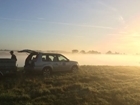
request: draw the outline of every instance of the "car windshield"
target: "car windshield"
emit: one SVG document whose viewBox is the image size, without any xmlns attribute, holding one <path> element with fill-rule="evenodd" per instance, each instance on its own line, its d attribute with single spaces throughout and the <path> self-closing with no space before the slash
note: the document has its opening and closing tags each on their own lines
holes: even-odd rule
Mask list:
<svg viewBox="0 0 140 105">
<path fill-rule="evenodd" d="M 69 60 L 65 57 L 61 55 L 59 55 L 58 58 L 59 61 L 67 61 Z"/>
</svg>

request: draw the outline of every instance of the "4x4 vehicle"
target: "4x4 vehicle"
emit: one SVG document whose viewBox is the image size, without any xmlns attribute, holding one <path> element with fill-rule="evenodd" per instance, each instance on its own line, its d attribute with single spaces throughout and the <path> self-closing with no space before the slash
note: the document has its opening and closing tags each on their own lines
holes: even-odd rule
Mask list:
<svg viewBox="0 0 140 105">
<path fill-rule="evenodd" d="M 78 68 L 78 62 L 74 61 L 71 61 L 63 55 L 58 53 L 46 53 L 40 52 L 29 50 L 22 50 L 17 52 L 24 52 L 29 53 L 29 54 L 26 59 L 25 62 L 24 68 L 25 72 L 41 72 L 44 76 L 48 76 L 53 72 L 71 71 L 76 71 Z"/>
</svg>

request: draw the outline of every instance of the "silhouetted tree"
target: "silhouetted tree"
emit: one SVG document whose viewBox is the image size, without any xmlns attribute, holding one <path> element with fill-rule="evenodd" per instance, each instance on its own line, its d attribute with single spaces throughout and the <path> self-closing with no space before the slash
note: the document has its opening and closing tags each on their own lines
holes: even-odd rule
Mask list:
<svg viewBox="0 0 140 105">
<path fill-rule="evenodd" d="M 76 53 L 80 52 L 76 49 L 72 50 L 72 53 Z"/>
<path fill-rule="evenodd" d="M 109 51 L 105 54 L 114 54 L 110 51 Z"/>
<path fill-rule="evenodd" d="M 101 53 L 97 51 L 92 50 L 87 52 L 90 54 L 101 54 Z"/>
<path fill-rule="evenodd" d="M 80 53 L 84 54 L 87 53 L 83 50 L 81 50 Z"/>
</svg>

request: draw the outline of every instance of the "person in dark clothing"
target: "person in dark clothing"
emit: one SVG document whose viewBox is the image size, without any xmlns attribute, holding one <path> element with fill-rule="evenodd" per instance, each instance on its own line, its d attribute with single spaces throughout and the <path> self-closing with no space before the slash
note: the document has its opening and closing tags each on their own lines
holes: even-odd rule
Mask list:
<svg viewBox="0 0 140 105">
<path fill-rule="evenodd" d="M 11 57 L 11 59 L 15 61 L 15 64 L 17 60 L 16 56 L 15 56 L 13 51 L 10 51 Z"/>
</svg>

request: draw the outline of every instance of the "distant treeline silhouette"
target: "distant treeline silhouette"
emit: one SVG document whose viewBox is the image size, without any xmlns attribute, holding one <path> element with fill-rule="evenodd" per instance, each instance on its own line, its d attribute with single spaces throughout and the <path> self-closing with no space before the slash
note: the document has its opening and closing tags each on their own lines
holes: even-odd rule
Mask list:
<svg viewBox="0 0 140 105">
<path fill-rule="evenodd" d="M 72 53 L 76 53 L 87 54 L 101 54 L 101 52 L 92 50 L 85 52 L 87 51 L 83 50 L 80 51 L 76 49 L 74 49 L 73 48 Z M 112 51 L 108 51 L 104 54 L 121 54 L 125 55 L 125 53 L 121 53 L 117 52 L 113 53 Z"/>
</svg>

